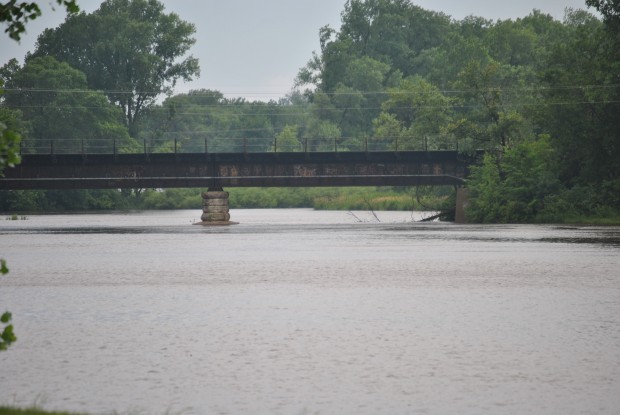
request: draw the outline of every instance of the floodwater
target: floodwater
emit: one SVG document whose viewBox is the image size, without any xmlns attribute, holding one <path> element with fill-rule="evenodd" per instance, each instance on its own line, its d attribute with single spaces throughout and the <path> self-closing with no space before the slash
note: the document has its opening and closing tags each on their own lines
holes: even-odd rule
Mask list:
<svg viewBox="0 0 620 415">
<path fill-rule="evenodd" d="M 408 212 L 377 212 L 379 222 L 368 212 L 323 212 L 296 210 L 232 210 L 236 226 L 207 228 L 191 224 L 199 219 L 199 210 L 118 214 L 28 216 L 28 220 L 0 221 L 0 255 L 7 260 L 11 272 L 0 280 L 0 309 L 12 311 L 18 342 L 0 356 L 0 405 L 28 406 L 106 414 L 493 414 L 620 414 L 620 228 L 534 225 L 488 226 L 412 222 L 421 215 Z"/>
</svg>

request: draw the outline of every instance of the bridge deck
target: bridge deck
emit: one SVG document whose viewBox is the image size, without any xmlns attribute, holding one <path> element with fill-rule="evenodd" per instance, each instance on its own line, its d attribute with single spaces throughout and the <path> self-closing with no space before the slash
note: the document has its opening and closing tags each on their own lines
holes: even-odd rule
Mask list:
<svg viewBox="0 0 620 415">
<path fill-rule="evenodd" d="M 468 165 L 473 163 L 475 159 L 454 151 L 403 151 L 399 152 L 353 152 L 233 153 L 165 153 L 143 154 L 101 154 L 23 155 L 21 165 L 5 170 L 5 177 L 0 179 L 0 189 L 68 189 L 91 188 L 156 188 L 179 187 L 303 187 L 326 186 L 403 186 L 426 185 L 461 185 L 468 174 Z"/>
</svg>

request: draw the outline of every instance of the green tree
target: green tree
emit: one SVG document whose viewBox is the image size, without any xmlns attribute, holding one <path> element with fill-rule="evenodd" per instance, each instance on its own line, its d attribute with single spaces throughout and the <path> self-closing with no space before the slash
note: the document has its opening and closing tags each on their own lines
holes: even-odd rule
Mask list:
<svg viewBox="0 0 620 415">
<path fill-rule="evenodd" d="M 332 151 L 334 148 L 334 142 L 339 140 L 342 136 L 341 131 L 336 124 L 326 120 L 322 120 L 314 117 L 308 121 L 308 125 L 304 133 L 304 148 L 310 151 Z"/>
<path fill-rule="evenodd" d="M 113 146 L 120 151 L 135 147 L 128 135 L 120 110 L 108 102 L 107 98 L 100 92 L 87 90 L 86 76 L 66 63 L 58 62 L 55 58 L 48 56 L 29 59 L 21 69 L 15 62 L 10 62 L 1 71 L 7 78 L 7 92 L 4 99 L 3 105 L 10 109 L 19 109 L 28 123 L 29 128 L 25 135 L 30 139 L 24 142 L 24 150 L 35 152 L 49 152 L 53 144 L 55 152 L 78 153 L 82 151 L 89 152 L 112 152 Z"/>
<path fill-rule="evenodd" d="M 89 88 L 104 91 L 110 101 L 122 108 L 131 135 L 136 136 L 136 122 L 153 103 L 160 94 L 169 92 L 179 79 L 188 81 L 199 75 L 198 60 L 190 56 L 180 61 L 195 42 L 194 38 L 195 28 L 193 24 L 183 21 L 174 13 L 165 14 L 163 4 L 156 0 L 105 0 L 99 9 L 90 14 L 81 13 L 70 17 L 56 29 L 47 29 L 39 38 L 34 56 L 52 56 L 85 73 Z"/>
<path fill-rule="evenodd" d="M 298 127 L 291 125 L 287 125 L 281 132 L 275 135 L 276 151 L 285 152 L 296 152 L 301 150 L 301 146 L 298 137 Z"/>
<path fill-rule="evenodd" d="M 389 97 L 382 105 L 383 112 L 379 118 L 374 121 L 375 135 L 381 139 L 386 139 L 391 136 L 399 139 L 399 149 L 447 149 L 453 146 L 447 142 L 443 131 L 451 119 L 451 101 L 443 95 L 439 89 L 419 76 L 413 76 L 402 81 L 398 88 L 388 89 Z"/>
<path fill-rule="evenodd" d="M 6 350 L 9 345 L 17 340 L 13 330 L 13 326 L 14 325 L 10 324 L 12 317 L 11 313 L 7 311 L 0 315 L 0 327 L 2 330 L 0 333 L 0 351 Z M 0 259 L 0 277 L 8 273 L 8 269 L 6 265 L 6 261 L 4 259 Z"/>
<path fill-rule="evenodd" d="M 4 167 L 11 167 L 20 162 L 19 149 L 20 136 L 11 129 L 9 124 L 12 120 L 11 114 L 9 114 L 0 108 L 0 176 L 2 178 Z M 0 350 L 5 350 L 12 343 L 17 340 L 13 330 L 13 325 L 10 324 L 12 317 L 11 313 L 7 311 L 0 315 L 0 329 L 3 329 L 0 333 Z M 0 259 L 0 277 L 8 273 L 8 268 L 4 259 Z M 3 82 L 0 79 L 0 88 Z"/>
<path fill-rule="evenodd" d="M 18 134 L 9 129 L 3 118 L 2 112 L 0 112 L 0 178 L 5 167 L 10 167 L 19 162 L 18 150 L 20 138 Z M 12 343 L 17 340 L 13 330 L 13 326 L 10 322 L 12 317 L 10 312 L 7 311 L 0 315 L 0 329 L 3 329 L 0 333 L 0 350 L 5 350 Z M 8 268 L 4 259 L 0 259 L 0 277 L 8 273 Z"/>
<path fill-rule="evenodd" d="M 281 104 L 274 102 L 250 102 L 243 99 L 226 99 L 220 91 L 197 90 L 169 97 L 160 105 L 153 106 L 145 116 L 140 124 L 140 139 L 146 141 L 148 148 L 154 151 L 173 151 L 175 143 L 179 152 L 240 152 L 245 150 L 253 152 L 270 150 L 273 145 L 274 134 L 291 124 L 291 120 L 298 122 L 297 127 L 301 129 L 304 114 L 299 115 L 299 109 L 285 102 Z"/>
<path fill-rule="evenodd" d="M 443 90 L 452 89 L 452 85 L 460 72 L 472 61 L 484 63 L 489 63 L 490 59 L 488 48 L 483 42 L 482 37 L 466 37 L 456 31 L 447 36 L 442 45 L 421 51 L 414 61 L 415 69 L 416 73 L 424 77 L 429 81 Z M 467 31 L 464 28 L 459 30 Z M 489 30 L 485 28 L 479 30 Z"/>
<path fill-rule="evenodd" d="M 508 149 L 501 155 L 486 154 L 481 165 L 472 168 L 472 174 L 468 184 L 471 194 L 471 200 L 466 212 L 468 219 L 475 222 L 494 222 L 507 223 L 536 221 L 538 217 L 544 213 L 545 205 L 545 198 L 562 190 L 556 167 L 556 153 L 551 144 L 548 136 L 541 136 L 539 139 L 520 143 L 513 148 Z"/>
<path fill-rule="evenodd" d="M 389 64 L 394 70 L 398 70 L 405 76 L 412 75 L 413 61 L 421 51 L 440 45 L 444 37 L 450 33 L 450 18 L 443 14 L 425 10 L 407 0 L 350 0 L 345 5 L 342 15 L 342 25 L 338 37 L 338 41 L 350 41 L 357 56 L 368 56 L 376 60 Z M 328 66 L 324 69 L 330 70 Z"/>
<path fill-rule="evenodd" d="M 603 16 L 605 20 L 606 24 L 613 28 L 614 31 L 620 31 L 620 0 L 586 0 L 587 7 L 595 7 Z"/>
<path fill-rule="evenodd" d="M 145 113 L 138 126 L 140 141 L 144 141 L 150 151 L 158 152 L 163 151 L 173 151 L 176 143 L 177 150 L 183 152 L 200 152 L 209 149 L 213 151 L 218 145 L 221 137 L 228 134 L 223 133 L 237 122 L 236 118 L 230 114 L 223 114 L 221 110 L 225 101 L 224 95 L 217 91 L 203 90 L 194 90 L 186 94 L 180 94 L 166 98 L 163 103 L 152 107 Z"/>
<path fill-rule="evenodd" d="M 359 148 L 372 131 L 372 121 L 380 114 L 382 102 L 386 99 L 385 88 L 397 87 L 402 77 L 413 74 L 415 58 L 424 50 L 439 45 L 450 29 L 450 19 L 443 14 L 427 11 L 404 0 L 350 0 L 345 5 L 342 15 L 342 25 L 339 33 L 327 26 L 320 30 L 320 54 L 314 54 L 312 60 L 300 72 L 297 79 L 297 86 L 309 85 L 315 88 L 315 95 L 324 94 L 313 100 L 321 119 L 335 124 L 342 133 L 344 145 L 350 148 Z"/>
<path fill-rule="evenodd" d="M 527 16 L 521 19 L 517 19 L 518 24 L 522 30 L 526 29 L 530 34 L 535 34 L 535 43 L 530 47 L 531 51 L 530 59 L 522 60 L 534 68 L 538 74 L 544 71 L 549 60 L 549 57 L 554 45 L 560 44 L 564 41 L 567 34 L 567 27 L 560 21 L 556 20 L 548 14 L 544 14 L 537 10 L 535 10 Z"/>
<path fill-rule="evenodd" d="M 471 199 L 466 211 L 467 220 L 474 222 L 486 223 L 499 221 L 501 217 L 501 207 L 505 202 L 502 198 L 501 180 L 500 169 L 496 157 L 490 153 L 486 153 L 480 166 L 474 166 L 467 187 L 470 191 L 470 195 Z"/>
<path fill-rule="evenodd" d="M 8 26 L 4 31 L 14 40 L 19 41 L 22 35 L 25 31 L 25 24 L 30 20 L 34 20 L 42 14 L 39 5 L 35 2 L 18 2 L 18 0 L 10 0 L 0 4 L 0 23 L 4 23 Z M 66 8 L 67 12 L 71 14 L 79 12 L 79 8 L 75 0 L 56 0 L 56 3 Z"/>
<path fill-rule="evenodd" d="M 338 83 L 342 81 L 343 75 L 351 59 L 355 58 L 356 56 L 352 41 L 346 38 L 340 39 L 332 39 L 336 32 L 328 26 L 321 28 L 319 32 L 321 51 L 320 55 L 313 52 L 312 58 L 305 67 L 300 70 L 296 80 L 296 86 L 302 86 L 307 85 L 318 89 L 325 92 L 329 92 L 333 91 Z"/>
<path fill-rule="evenodd" d="M 560 166 L 562 179 L 570 186 L 589 183 L 599 185 L 606 181 L 616 181 L 620 179 L 620 92 L 617 86 L 620 67 L 614 37 L 597 18 L 583 11 L 571 11 L 566 18 L 567 31 L 562 43 L 555 45 L 551 51 L 547 69 L 541 74 L 546 86 L 543 103 L 547 104 L 539 112 L 539 123 L 546 133 L 550 134 L 554 145 L 560 153 L 564 163 Z"/>
<path fill-rule="evenodd" d="M 520 21 L 500 21 L 489 29 L 485 34 L 484 41 L 488 46 L 490 54 L 496 61 L 514 66 L 529 65 L 536 61 L 536 56 L 537 36 L 532 29 L 526 26 L 522 25 Z"/>
<path fill-rule="evenodd" d="M 513 66 L 493 61 L 485 64 L 477 61 L 470 61 L 459 74 L 458 78 L 454 85 L 460 93 L 457 100 L 461 117 L 457 117 L 458 125 L 471 124 L 467 131 L 477 131 L 474 137 L 476 147 L 493 150 L 511 147 L 529 137 L 531 130 L 527 118 L 523 112 L 523 108 L 534 102 L 531 89 L 525 87 L 533 84 L 535 77 L 530 67 Z"/>
<path fill-rule="evenodd" d="M 373 120 L 374 134 L 370 142 L 370 148 L 373 150 L 385 150 L 390 149 L 394 150 L 398 143 L 400 143 L 400 148 L 405 149 L 411 149 L 415 146 L 414 139 L 409 133 L 409 129 L 404 126 L 403 121 L 399 120 L 396 115 L 388 112 L 381 112 L 378 117 Z"/>
<path fill-rule="evenodd" d="M 4 108 L 0 107 L 0 177 L 2 177 L 2 172 L 5 167 L 12 167 L 20 161 L 19 151 L 20 147 L 21 137 L 16 131 L 18 126 L 17 113 Z M 0 87 L 2 83 L 0 79 Z"/>
</svg>

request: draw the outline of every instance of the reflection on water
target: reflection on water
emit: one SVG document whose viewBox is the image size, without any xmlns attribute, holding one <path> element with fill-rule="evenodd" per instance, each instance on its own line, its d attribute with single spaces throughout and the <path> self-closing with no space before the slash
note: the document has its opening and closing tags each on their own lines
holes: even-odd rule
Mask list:
<svg viewBox="0 0 620 415">
<path fill-rule="evenodd" d="M 317 212 L 309 210 L 243 210 L 231 212 L 240 225 L 214 228 L 191 226 L 199 212 L 183 211 L 126 214 L 33 216 L 26 221 L 0 222 L 0 254 L 9 260 L 10 274 L 0 282 L 0 306 L 12 310 L 19 340 L 9 352 L 0 354 L 0 404 L 30 405 L 38 400 L 45 408 L 102 413 L 220 413 L 289 414 L 312 413 L 365 414 L 387 413 L 488 414 L 542 413 L 547 414 L 616 414 L 620 406 L 620 243 L 620 228 L 513 225 L 491 226 L 415 223 L 423 214 L 407 212 L 378 212 L 380 223 L 368 212 Z"/>
</svg>

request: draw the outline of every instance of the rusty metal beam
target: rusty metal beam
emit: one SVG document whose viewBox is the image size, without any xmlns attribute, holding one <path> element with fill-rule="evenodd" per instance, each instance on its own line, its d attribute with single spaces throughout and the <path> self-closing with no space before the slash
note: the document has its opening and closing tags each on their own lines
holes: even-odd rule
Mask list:
<svg viewBox="0 0 620 415">
<path fill-rule="evenodd" d="M 373 152 L 311 153 L 273 153 L 163 154 L 71 155 L 23 155 L 22 163 L 14 168 L 5 170 L 5 177 L 0 179 L 0 189 L 160 188 L 181 187 L 305 187 L 328 186 L 390 186 L 453 185 L 462 184 L 468 173 L 468 166 L 476 160 L 453 151 L 438 151 L 434 152 Z"/>
</svg>

